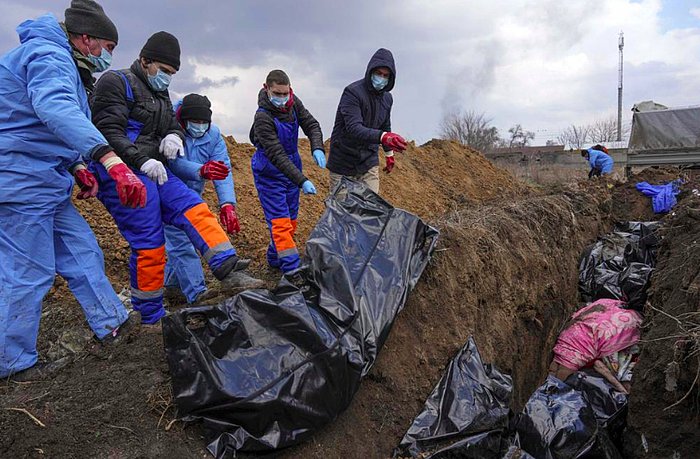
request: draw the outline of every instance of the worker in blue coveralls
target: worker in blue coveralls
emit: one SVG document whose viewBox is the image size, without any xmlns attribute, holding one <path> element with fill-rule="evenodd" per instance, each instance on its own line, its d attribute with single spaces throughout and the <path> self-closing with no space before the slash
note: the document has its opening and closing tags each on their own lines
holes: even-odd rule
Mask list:
<svg viewBox="0 0 700 459">
<path fill-rule="evenodd" d="M 285 273 L 292 271 L 300 266 L 300 258 L 294 239 L 298 218 L 300 189 L 306 194 L 316 194 L 317 190 L 314 185 L 303 173 L 301 160 L 298 150 L 299 126 L 310 140 L 313 159 L 320 168 L 325 168 L 326 162 L 321 126 L 293 92 L 288 75 L 281 70 L 274 70 L 269 73 L 263 86 L 258 95 L 258 107 L 250 133 L 250 141 L 256 148 L 251 163 L 256 189 L 270 231 L 271 241 L 267 251 L 267 260 L 270 267 L 281 269 Z"/>
<path fill-rule="evenodd" d="M 80 189 L 78 199 L 94 197 L 99 189 L 95 178 L 86 168 L 83 161 L 92 160 L 100 163 L 114 180 L 119 195 L 118 206 L 143 206 L 146 198 L 144 185 L 115 154 L 105 138 L 91 123 L 88 94 L 93 84 L 92 73 L 106 70 L 118 41 L 117 29 L 99 4 L 90 0 L 73 0 L 65 15 L 65 23 L 60 23 L 51 13 L 22 23 L 17 28 L 21 44 L 0 57 L 0 378 L 41 379 L 63 366 L 56 362 L 38 362 L 36 344 L 43 298 L 52 286 L 56 272 L 62 276 L 80 304 L 97 339 L 104 343 L 112 343 L 138 329 L 139 318 L 130 318 L 105 274 L 103 255 L 89 226 L 71 203 L 71 194 L 75 180 Z"/>
<path fill-rule="evenodd" d="M 590 165 L 590 169 L 588 177 L 591 178 L 595 176 L 607 175 L 612 173 L 614 163 L 612 157 L 607 154 L 607 150 L 605 147 L 598 144 L 588 149 L 581 150 L 581 155 L 587 160 Z"/>
<path fill-rule="evenodd" d="M 197 94 L 189 94 L 174 105 L 176 117 L 185 134 L 185 155 L 170 162 L 171 171 L 184 181 L 187 186 L 201 196 L 206 180 L 212 180 L 218 197 L 220 211 L 219 215 L 221 224 L 228 234 L 235 235 L 241 231 L 236 209 L 236 199 L 230 161 L 225 142 L 218 127 L 211 122 L 212 116 L 211 103 L 207 97 Z M 183 293 L 188 303 L 195 303 L 205 299 L 207 289 L 200 258 L 186 233 L 172 225 L 165 225 L 165 232 L 167 261 L 165 271 L 165 290 L 176 289 Z"/>
<path fill-rule="evenodd" d="M 263 282 L 245 273 L 251 260 L 239 258 L 227 235 L 201 197 L 171 172 L 167 166 L 179 156 L 184 156 L 184 135 L 175 116 L 168 89 L 171 80 L 180 68 L 180 47 L 177 38 L 163 30 L 150 36 L 131 68 L 105 73 L 96 85 L 92 107 L 94 124 L 114 147 L 116 152 L 136 173 L 146 187 L 148 199 L 145 208 L 128 209 L 118 205 L 113 181 L 100 164 L 92 163 L 100 186 L 100 191 L 97 196 L 113 217 L 121 233 L 131 247 L 130 268 L 132 307 L 141 313 L 142 323 L 155 326 L 150 328 L 157 330 L 159 321 L 166 313 L 163 304 L 165 264 L 165 247 L 164 224 L 174 225 L 185 232 L 207 263 L 222 287 L 226 289 L 261 287 Z"/>
</svg>

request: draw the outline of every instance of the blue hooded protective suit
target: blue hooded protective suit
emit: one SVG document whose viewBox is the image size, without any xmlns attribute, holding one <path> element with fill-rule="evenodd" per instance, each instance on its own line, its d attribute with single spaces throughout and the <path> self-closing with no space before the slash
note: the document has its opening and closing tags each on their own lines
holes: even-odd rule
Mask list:
<svg viewBox="0 0 700 459">
<path fill-rule="evenodd" d="M 598 169 L 604 175 L 612 173 L 614 163 L 612 157 L 604 152 L 591 148 L 587 150 L 589 155 L 588 161 L 590 165 L 591 169 Z"/>
<path fill-rule="evenodd" d="M 105 275 L 103 255 L 90 228 L 71 203 L 73 179 L 69 170 L 71 166 L 91 157 L 92 153 L 105 147 L 107 141 L 91 123 L 86 90 L 80 78 L 67 37 L 55 17 L 49 14 L 23 23 L 17 28 L 21 44 L 0 58 L 0 378 L 33 366 L 37 360 L 36 342 L 41 314 L 42 299 L 52 286 L 56 272 L 63 276 L 84 310 L 88 323 L 98 338 L 104 337 L 126 320 L 127 313 Z"/>
<path fill-rule="evenodd" d="M 179 287 L 189 303 L 193 303 L 199 295 L 206 290 L 204 274 L 200 258 L 193 245 L 185 232 L 171 225 L 165 225 L 165 244 L 167 259 L 165 270 L 165 287 Z M 209 130 L 201 138 L 194 138 L 187 134 L 185 138 L 185 156 L 169 162 L 170 169 L 177 176 L 191 189 L 201 195 L 204 189 L 205 181 L 200 175 L 201 167 L 208 161 L 223 161 L 231 170 L 231 165 L 227 149 L 219 128 L 212 123 Z M 236 199 L 232 175 L 230 171 L 226 179 L 213 181 L 219 201 L 219 206 L 228 203 L 236 206 Z M 178 101 L 174 107 L 176 112 L 183 101 Z"/>
</svg>

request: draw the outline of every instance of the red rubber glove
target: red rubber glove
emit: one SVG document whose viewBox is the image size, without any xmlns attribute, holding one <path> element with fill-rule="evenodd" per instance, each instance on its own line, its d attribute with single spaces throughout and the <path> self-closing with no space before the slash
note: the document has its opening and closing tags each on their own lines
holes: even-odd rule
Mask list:
<svg viewBox="0 0 700 459">
<path fill-rule="evenodd" d="M 208 180 L 223 180 L 228 176 L 229 172 L 229 167 L 224 163 L 220 161 L 209 161 L 204 164 L 200 170 L 200 176 Z"/>
<path fill-rule="evenodd" d="M 74 174 L 75 180 L 81 191 L 78 193 L 77 198 L 80 199 L 86 199 L 91 198 L 96 196 L 98 191 L 98 184 L 96 179 L 94 175 L 89 171 L 85 168 L 81 168 L 76 170 Z"/>
<path fill-rule="evenodd" d="M 116 186 L 120 201 L 122 205 L 134 208 L 139 207 L 144 207 L 146 203 L 147 193 L 145 185 L 141 181 L 129 168 L 125 163 L 119 163 L 113 165 L 107 170 L 112 179 L 116 182 Z"/>
<path fill-rule="evenodd" d="M 404 151 L 407 147 L 407 142 L 400 135 L 390 132 L 385 132 L 381 138 L 381 143 L 386 147 L 394 151 Z"/>
<path fill-rule="evenodd" d="M 393 169 L 395 164 L 395 160 L 394 156 L 387 156 L 386 159 L 386 165 L 384 169 L 383 170 L 388 174 L 389 172 L 390 174 Z"/>
<path fill-rule="evenodd" d="M 238 234 L 241 230 L 239 220 L 236 211 L 235 207 L 231 204 L 224 204 L 220 210 L 220 220 L 222 225 L 228 234 L 234 235 Z"/>
</svg>

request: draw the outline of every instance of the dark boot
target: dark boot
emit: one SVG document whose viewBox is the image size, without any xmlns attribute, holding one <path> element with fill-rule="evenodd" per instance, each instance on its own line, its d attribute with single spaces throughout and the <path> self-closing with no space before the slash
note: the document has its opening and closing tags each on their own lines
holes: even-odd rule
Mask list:
<svg viewBox="0 0 700 459">
<path fill-rule="evenodd" d="M 67 356 L 52 362 L 40 362 L 29 368 L 16 373 L 10 376 L 9 379 L 17 382 L 38 381 L 47 379 L 55 375 L 58 371 L 66 366 L 71 361 L 70 356 Z"/>
<path fill-rule="evenodd" d="M 221 280 L 222 287 L 232 289 L 252 289 L 264 287 L 264 281 L 251 276 L 244 271 L 231 271 L 226 278 Z"/>
<path fill-rule="evenodd" d="M 101 340 L 99 340 L 100 343 L 108 346 L 130 341 L 133 336 L 139 334 L 141 326 L 141 314 L 137 311 L 131 311 L 126 320 L 122 324 Z"/>
</svg>

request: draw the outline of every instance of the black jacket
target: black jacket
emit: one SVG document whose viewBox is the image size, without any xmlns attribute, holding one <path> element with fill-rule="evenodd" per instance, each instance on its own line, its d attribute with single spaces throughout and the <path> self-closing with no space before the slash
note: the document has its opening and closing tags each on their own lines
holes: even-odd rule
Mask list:
<svg viewBox="0 0 700 459">
<path fill-rule="evenodd" d="M 381 133 L 391 131 L 390 115 L 393 102 L 390 92 L 394 87 L 396 75 L 394 60 L 390 50 L 381 48 L 373 56 L 367 66 L 365 77 L 349 85 L 345 88 L 340 100 L 331 137 L 330 150 L 327 168 L 332 172 L 344 175 L 356 175 L 363 174 L 373 167 L 378 165 L 378 147 L 380 143 Z M 371 82 L 372 71 L 379 67 L 388 67 L 392 72 L 387 86 L 380 91 L 375 90 Z"/>
<path fill-rule="evenodd" d="M 293 163 L 279 141 L 274 117 L 283 122 L 293 122 L 293 111 L 295 111 L 300 126 L 305 135 L 309 138 L 312 151 L 318 149 L 324 151 L 322 130 L 319 123 L 304 106 L 301 100 L 294 94 L 292 107 L 286 112 L 279 109 L 270 102 L 266 90 L 262 89 L 258 96 L 258 106 L 266 110 L 256 112 L 249 136 L 252 144 L 263 148 L 266 156 L 269 161 L 297 186 L 301 186 L 307 179 L 304 175 Z"/>
<path fill-rule="evenodd" d="M 137 171 L 148 159 L 153 158 L 167 164 L 165 157 L 159 153 L 159 147 L 163 138 L 173 132 L 184 140 L 184 136 L 174 114 L 168 91 L 157 92 L 152 90 L 147 81 L 147 77 L 138 60 L 128 69 L 107 72 L 97 81 L 92 106 L 92 118 L 95 125 L 102 133 L 120 158 Z M 135 142 L 130 141 L 126 133 L 127 124 L 129 117 L 143 124 L 141 131 Z M 127 102 L 125 83 L 118 72 L 124 73 L 128 78 L 134 97 L 134 104 Z"/>
</svg>

